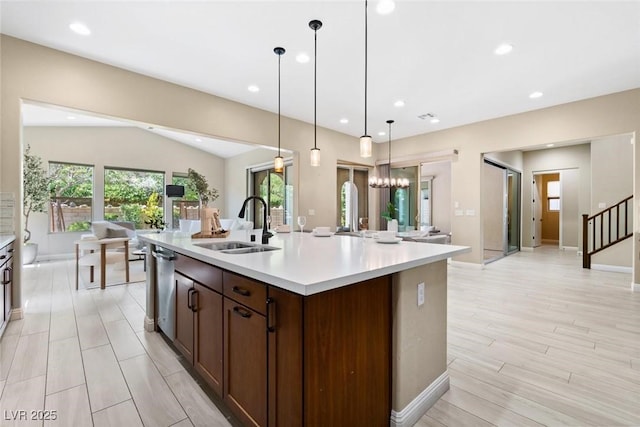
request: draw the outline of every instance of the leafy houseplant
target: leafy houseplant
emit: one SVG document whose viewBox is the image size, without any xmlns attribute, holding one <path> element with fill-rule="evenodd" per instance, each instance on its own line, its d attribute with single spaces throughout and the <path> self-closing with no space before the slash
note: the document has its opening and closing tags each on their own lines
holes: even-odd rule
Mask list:
<svg viewBox="0 0 640 427">
<path fill-rule="evenodd" d="M 196 193 L 198 194 L 200 205 L 202 207 L 207 207 L 209 201 L 215 201 L 219 197 L 218 190 L 214 188 L 210 189 L 205 177 L 189 167 L 188 172 L 188 187 Z"/>
<path fill-rule="evenodd" d="M 382 218 L 383 218 L 388 221 L 395 219 L 396 212 L 397 210 L 394 205 L 393 202 L 388 202 L 387 206 L 387 210 L 382 212 Z"/>
<path fill-rule="evenodd" d="M 23 177 L 24 189 L 24 198 L 23 202 L 25 222 L 25 230 L 24 243 L 27 244 L 31 237 L 31 233 L 28 229 L 28 225 L 29 217 L 32 212 L 45 212 L 49 198 L 49 186 L 50 178 L 42 165 L 42 161 L 40 157 L 30 153 L 30 146 L 27 146 L 24 155 Z"/>
<path fill-rule="evenodd" d="M 24 192 L 23 199 L 23 212 L 25 219 L 25 228 L 24 243 L 26 246 L 31 238 L 31 233 L 28 228 L 30 214 L 33 212 L 46 212 L 47 205 L 49 200 L 49 189 L 50 179 L 46 171 L 42 165 L 42 161 L 39 156 L 31 154 L 29 144 L 24 152 L 23 161 L 23 188 Z M 26 264 L 34 261 L 37 254 L 37 245 L 32 243 L 25 247 L 23 259 Z M 30 245 L 32 247 L 27 249 Z"/>
</svg>

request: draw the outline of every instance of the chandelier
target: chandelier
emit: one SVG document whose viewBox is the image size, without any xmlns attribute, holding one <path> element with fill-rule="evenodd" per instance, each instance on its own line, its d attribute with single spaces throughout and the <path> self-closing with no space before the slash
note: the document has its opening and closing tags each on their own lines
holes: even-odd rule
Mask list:
<svg viewBox="0 0 640 427">
<path fill-rule="evenodd" d="M 389 125 L 388 140 L 388 177 L 384 178 L 373 176 L 369 179 L 369 186 L 373 188 L 409 188 L 409 180 L 406 178 L 391 178 L 391 126 L 394 122 L 394 120 L 388 120 L 385 122 Z"/>
</svg>

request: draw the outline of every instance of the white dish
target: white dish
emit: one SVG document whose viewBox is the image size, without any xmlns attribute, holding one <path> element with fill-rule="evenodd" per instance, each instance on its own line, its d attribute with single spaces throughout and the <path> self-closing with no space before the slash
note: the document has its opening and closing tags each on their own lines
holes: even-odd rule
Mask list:
<svg viewBox="0 0 640 427">
<path fill-rule="evenodd" d="M 312 234 L 317 237 L 329 237 L 334 233 L 321 233 L 313 232 Z"/>
<path fill-rule="evenodd" d="M 377 239 L 376 241 L 377 243 L 390 244 L 398 243 L 398 242 L 402 241 L 402 238 L 397 237 L 399 238 L 389 239 L 390 240 L 382 239 Z"/>
</svg>

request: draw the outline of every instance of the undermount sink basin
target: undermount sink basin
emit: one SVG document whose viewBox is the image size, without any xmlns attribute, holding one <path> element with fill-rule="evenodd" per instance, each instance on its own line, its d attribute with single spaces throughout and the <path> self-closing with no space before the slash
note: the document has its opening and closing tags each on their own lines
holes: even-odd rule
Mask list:
<svg viewBox="0 0 640 427">
<path fill-rule="evenodd" d="M 194 243 L 194 245 L 207 249 L 219 251 L 224 250 L 236 249 L 243 248 L 251 248 L 257 245 L 244 242 L 236 241 L 229 241 L 227 242 L 221 242 L 199 243 Z"/>
<path fill-rule="evenodd" d="M 230 254 L 242 254 L 262 252 L 266 252 L 281 249 L 277 247 L 267 246 L 254 246 L 252 247 L 248 247 L 236 249 L 232 249 L 222 250 L 219 252 Z"/>
<path fill-rule="evenodd" d="M 242 254 L 273 251 L 281 248 L 271 246 L 261 245 L 237 241 L 231 241 L 227 242 L 220 242 L 198 243 L 193 244 L 206 249 L 217 251 L 228 254 Z"/>
</svg>

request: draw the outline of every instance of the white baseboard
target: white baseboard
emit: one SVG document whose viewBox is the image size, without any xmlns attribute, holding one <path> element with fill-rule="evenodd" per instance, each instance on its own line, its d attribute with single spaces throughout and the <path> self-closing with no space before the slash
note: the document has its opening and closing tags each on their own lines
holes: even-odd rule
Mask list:
<svg viewBox="0 0 640 427">
<path fill-rule="evenodd" d="M 24 317 L 24 313 L 22 308 L 13 308 L 11 312 L 10 319 L 11 321 L 15 320 L 19 320 L 23 318 Z"/>
<path fill-rule="evenodd" d="M 485 266 L 483 264 L 471 263 L 472 262 L 455 261 L 451 259 L 449 259 L 448 263 L 449 265 L 459 267 L 480 270 L 484 269 Z"/>
<path fill-rule="evenodd" d="M 449 390 L 449 379 L 448 372 L 446 371 L 432 383 L 415 398 L 404 408 L 399 412 L 391 410 L 390 427 L 410 427 L 417 423 L 420 418 L 434 405 L 441 396 Z"/>
<path fill-rule="evenodd" d="M 528 247 L 522 246 L 520 250 L 523 252 L 532 252 L 534 251 L 534 247 Z"/>
<path fill-rule="evenodd" d="M 578 251 L 578 247 L 568 246 L 561 246 L 561 249 L 564 250 L 569 250 Z"/>
<path fill-rule="evenodd" d="M 154 319 L 148 318 L 150 317 L 145 316 L 144 321 L 144 330 L 148 332 L 154 332 L 155 330 L 155 324 Z"/>
<path fill-rule="evenodd" d="M 591 267 L 591 269 L 594 270 L 612 272 L 624 273 L 631 274 L 633 270 L 632 271 L 632 267 L 617 266 L 613 265 L 597 264 L 593 264 L 592 262 Z"/>
</svg>

